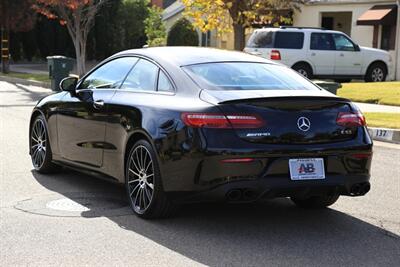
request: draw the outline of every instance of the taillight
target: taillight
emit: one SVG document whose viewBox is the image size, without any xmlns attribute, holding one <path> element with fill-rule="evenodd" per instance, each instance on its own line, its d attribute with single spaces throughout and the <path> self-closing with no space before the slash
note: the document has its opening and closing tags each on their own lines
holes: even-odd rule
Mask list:
<svg viewBox="0 0 400 267">
<path fill-rule="evenodd" d="M 188 126 L 196 128 L 202 128 L 200 127 L 209 128 L 258 128 L 264 125 L 264 121 L 256 115 L 233 114 L 223 115 L 225 114 L 203 113 L 183 113 L 181 117 L 184 123 Z"/>
<path fill-rule="evenodd" d="M 281 56 L 279 51 L 277 50 L 272 50 L 271 53 L 270 59 L 273 60 L 281 60 Z"/>
<path fill-rule="evenodd" d="M 372 157 L 372 152 L 366 152 L 364 153 L 358 153 L 349 155 L 353 158 L 358 159 L 367 159 Z"/>
<path fill-rule="evenodd" d="M 366 124 L 365 118 L 362 114 L 361 112 L 352 113 L 350 112 L 340 112 L 337 117 L 336 122 L 338 125 L 346 127 L 350 127 L 365 126 Z"/>
</svg>

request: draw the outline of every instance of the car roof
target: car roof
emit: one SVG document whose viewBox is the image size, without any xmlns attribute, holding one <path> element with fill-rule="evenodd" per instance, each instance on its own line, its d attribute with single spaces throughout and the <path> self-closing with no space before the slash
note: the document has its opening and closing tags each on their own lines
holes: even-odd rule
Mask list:
<svg viewBox="0 0 400 267">
<path fill-rule="evenodd" d="M 261 57 L 252 55 L 242 52 L 225 50 L 213 48 L 197 47 L 173 46 L 175 47 L 164 46 L 166 47 L 153 47 L 137 49 L 128 50 L 120 52 L 115 56 L 128 55 L 141 55 L 152 59 L 159 62 L 166 62 L 178 66 L 182 66 L 196 64 L 216 62 L 254 62 L 276 64 L 276 63 Z"/>
</svg>

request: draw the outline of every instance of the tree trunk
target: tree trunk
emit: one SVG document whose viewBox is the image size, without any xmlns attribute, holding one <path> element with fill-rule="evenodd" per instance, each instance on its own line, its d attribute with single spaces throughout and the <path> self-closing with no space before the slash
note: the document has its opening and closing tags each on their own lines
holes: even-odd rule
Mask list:
<svg viewBox="0 0 400 267">
<path fill-rule="evenodd" d="M 234 49 L 240 51 L 241 51 L 244 49 L 245 45 L 245 27 L 244 29 L 243 25 L 237 24 L 233 24 L 234 34 Z"/>
<path fill-rule="evenodd" d="M 85 70 L 86 50 L 86 39 L 85 41 L 79 33 L 74 37 L 74 45 L 76 57 L 77 71 L 79 76 L 83 76 L 85 74 Z"/>
</svg>

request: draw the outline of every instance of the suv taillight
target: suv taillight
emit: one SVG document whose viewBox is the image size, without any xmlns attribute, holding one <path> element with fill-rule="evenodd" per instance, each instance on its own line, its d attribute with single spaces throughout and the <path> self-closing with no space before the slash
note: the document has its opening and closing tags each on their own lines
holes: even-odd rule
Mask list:
<svg viewBox="0 0 400 267">
<path fill-rule="evenodd" d="M 200 127 L 209 128 L 239 128 L 243 129 L 250 128 L 258 128 L 264 125 L 264 121 L 259 117 L 255 115 L 235 114 L 227 114 L 229 115 L 210 113 L 182 113 L 181 117 L 184 123 L 188 126 L 195 128 L 202 128 Z"/>
<path fill-rule="evenodd" d="M 340 112 L 336 120 L 336 123 L 341 126 L 348 127 L 366 126 L 366 122 L 365 118 L 361 112 L 351 113 L 353 112 Z"/>
<path fill-rule="evenodd" d="M 281 56 L 279 51 L 277 50 L 272 50 L 271 53 L 270 59 L 273 60 L 281 60 Z"/>
</svg>

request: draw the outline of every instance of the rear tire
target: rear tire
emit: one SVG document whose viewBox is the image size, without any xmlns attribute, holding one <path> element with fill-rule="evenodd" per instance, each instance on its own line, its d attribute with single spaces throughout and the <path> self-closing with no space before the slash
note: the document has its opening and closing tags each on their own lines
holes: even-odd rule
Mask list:
<svg viewBox="0 0 400 267">
<path fill-rule="evenodd" d="M 365 80 L 367 82 L 382 82 L 386 80 L 387 73 L 386 66 L 382 63 L 378 62 L 371 65 L 370 65 L 366 73 Z"/>
<path fill-rule="evenodd" d="M 310 66 L 304 63 L 297 63 L 291 68 L 296 71 L 305 77 L 309 79 L 311 79 L 313 78 L 313 74 L 312 70 Z"/>
<path fill-rule="evenodd" d="M 34 120 L 31 127 L 29 136 L 30 140 L 30 152 L 32 163 L 36 171 L 43 173 L 50 173 L 58 171 L 60 167 L 52 162 L 52 154 L 49 140 L 48 135 L 47 124 L 45 119 L 42 115 L 38 115 Z"/>
<path fill-rule="evenodd" d="M 298 207 L 315 209 L 328 207 L 329 206 L 333 204 L 338 200 L 339 196 L 338 194 L 333 194 L 335 195 L 315 196 L 305 198 L 291 197 L 291 199 Z"/>
<path fill-rule="evenodd" d="M 175 206 L 167 196 L 163 189 L 161 175 L 156 155 L 150 143 L 144 140 L 138 140 L 130 149 L 126 164 L 125 177 L 125 185 L 129 202 L 134 213 L 141 218 L 150 219 L 163 218 L 171 216 L 175 212 L 176 208 Z"/>
</svg>

